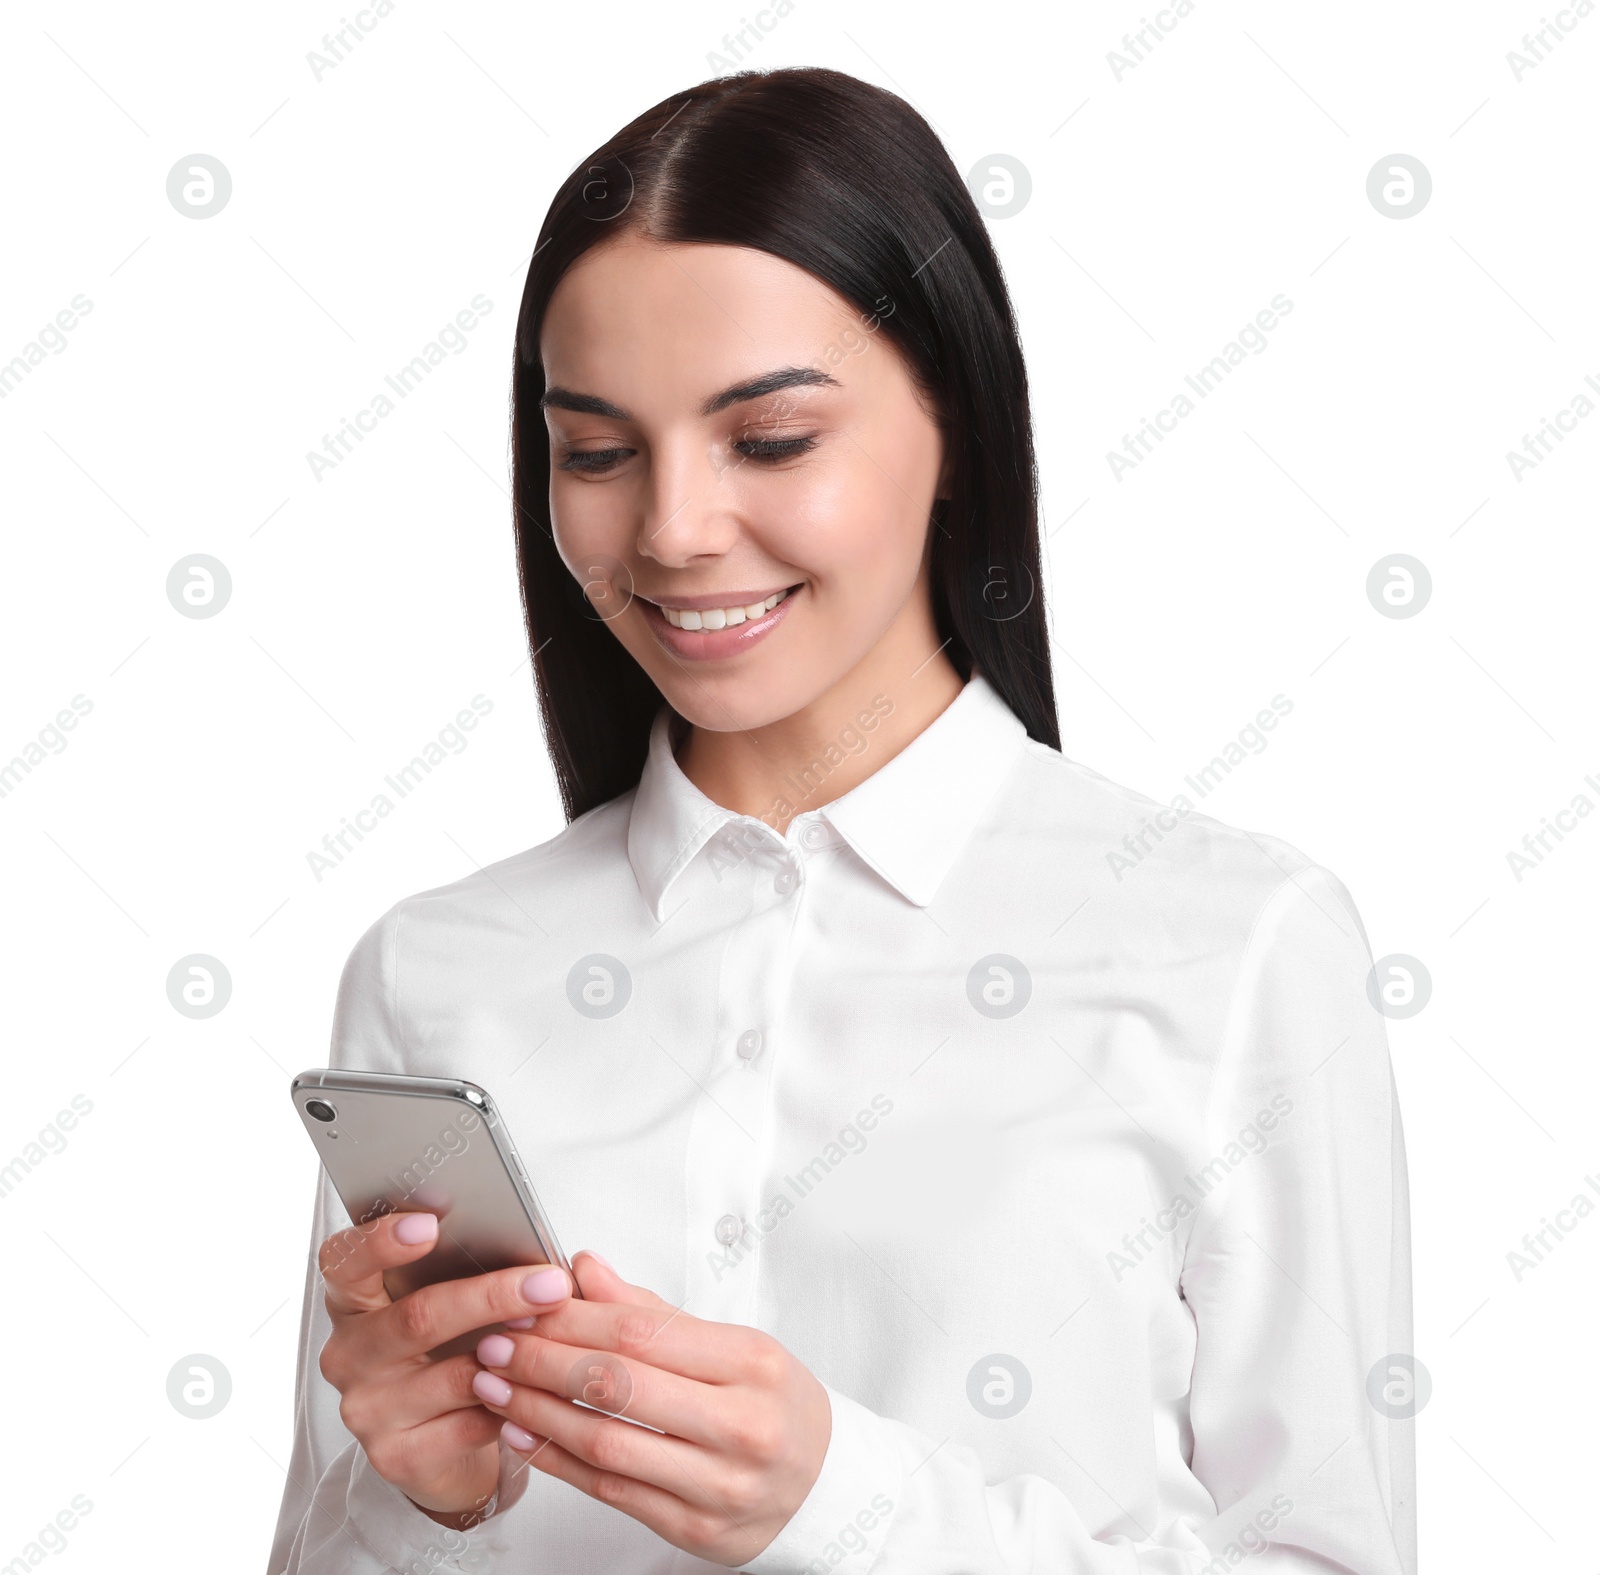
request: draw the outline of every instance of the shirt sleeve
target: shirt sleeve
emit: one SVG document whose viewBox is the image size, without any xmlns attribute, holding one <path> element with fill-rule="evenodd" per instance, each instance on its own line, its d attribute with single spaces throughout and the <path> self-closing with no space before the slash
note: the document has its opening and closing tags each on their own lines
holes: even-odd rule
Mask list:
<svg viewBox="0 0 1600 1575">
<path fill-rule="evenodd" d="M 991 1482 L 974 1450 L 928 1437 L 829 1388 L 833 1428 L 820 1476 L 797 1514 L 746 1569 L 753 1575 L 911 1575 L 1215 1575 L 1245 1563 L 1262 1575 L 1415 1575 L 1414 1412 L 1426 1391 L 1412 1375 L 1408 1188 L 1404 1148 L 1383 1016 L 1367 995 L 1372 958 L 1362 923 L 1342 882 L 1314 865 L 1286 880 L 1263 905 L 1246 946 L 1204 1113 L 1208 1154 L 1224 1153 L 1246 1124 L 1270 1127 L 1258 1152 L 1243 1151 L 1195 1213 L 1175 1294 L 1185 1298 L 1197 1328 L 1189 1401 L 1190 1467 L 1211 1498 L 1213 1514 L 1174 1514 L 1145 1538 L 1094 1534 L 1059 1487 L 1031 1473 Z"/>
<path fill-rule="evenodd" d="M 294 1437 L 268 1575 L 379 1575 L 487 1570 L 505 1550 L 494 1516 L 469 1532 L 458 1532 L 436 1523 L 374 1469 L 340 1417 L 338 1392 L 322 1377 L 318 1358 L 331 1330 L 317 1258 L 322 1240 L 351 1222 L 325 1172 L 319 1174 L 302 1308 L 296 1373 Z M 403 1072 L 396 1006 L 396 952 L 401 911 L 397 908 L 384 915 L 361 937 L 346 963 L 339 986 L 329 1065 Z M 497 1511 L 508 1508 L 526 1486 L 527 1476 L 516 1457 L 502 1446 Z"/>
</svg>

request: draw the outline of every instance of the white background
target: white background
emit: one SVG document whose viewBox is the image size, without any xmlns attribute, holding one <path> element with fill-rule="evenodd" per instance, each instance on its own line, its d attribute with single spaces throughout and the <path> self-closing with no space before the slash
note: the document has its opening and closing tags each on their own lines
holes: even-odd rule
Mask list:
<svg viewBox="0 0 1600 1575">
<path fill-rule="evenodd" d="M 5 538 L 2 763 L 81 694 L 93 709 L 0 803 L 8 1032 L 0 1165 L 19 1155 L 76 1095 L 93 1109 L 3 1197 L 7 1436 L 0 1563 L 81 1493 L 94 1505 L 57 1557 L 63 1568 L 254 1569 L 264 1562 L 290 1444 L 292 1368 L 315 1160 L 285 1097 L 289 1074 L 324 1061 L 337 973 L 357 934 L 394 900 L 551 837 L 562 825 L 525 664 L 505 484 L 511 334 L 529 250 L 557 183 L 612 131 L 654 102 L 721 70 L 709 56 L 753 5 L 445 6 L 402 0 L 320 81 L 306 57 L 344 14 L 334 5 L 6 8 L 1 361 L 82 293 L 93 308 L 0 403 Z M 1348 882 L 1377 953 L 1418 957 L 1433 979 L 1426 1009 L 1389 1025 L 1411 1158 L 1418 1352 L 1435 1388 L 1417 1423 L 1424 1567 L 1592 1570 L 1598 1218 L 1587 1218 L 1518 1282 L 1506 1254 L 1597 1175 L 1594 891 L 1600 824 L 1586 818 L 1519 882 L 1505 855 L 1600 777 L 1593 695 L 1597 413 L 1519 480 L 1505 454 L 1600 378 L 1593 153 L 1600 17 L 1575 18 L 1559 49 L 1518 79 L 1506 57 L 1548 7 L 1474 4 L 1319 8 L 1201 2 L 1119 81 L 1108 60 L 1139 8 L 988 5 L 966 14 L 800 0 L 747 57 L 750 65 L 829 64 L 901 92 L 933 122 L 962 173 L 1003 152 L 1031 174 L 1028 205 L 989 224 L 1017 304 L 1034 390 L 1065 752 L 1165 800 L 1279 693 L 1293 713 L 1202 806 L 1221 820 L 1285 837 Z M 315 480 L 305 457 L 479 293 L 493 306 L 450 359 L 335 471 Z M 1294 309 L 1149 459 L 1118 481 L 1105 456 L 1279 293 Z M 321 882 L 306 857 L 477 694 L 494 709 L 455 754 Z M 226 1009 L 194 1021 L 168 1004 L 168 970 L 194 952 L 220 958 L 233 979 Z M 233 595 L 215 618 L 183 618 L 166 598 L 168 571 L 195 552 L 227 565 Z M 1433 597 L 1414 618 L 1382 617 L 1365 595 L 1369 570 L 1396 552 L 1427 565 Z M 228 1369 L 232 1399 L 209 1421 L 182 1416 L 165 1397 L 168 1370 L 194 1352 Z M 1395 220 L 1368 201 L 1368 170 L 1395 152 L 1421 160 L 1434 186 L 1422 212 Z M 201 221 L 168 202 L 167 172 L 195 152 L 227 166 L 231 200 Z"/>
</svg>

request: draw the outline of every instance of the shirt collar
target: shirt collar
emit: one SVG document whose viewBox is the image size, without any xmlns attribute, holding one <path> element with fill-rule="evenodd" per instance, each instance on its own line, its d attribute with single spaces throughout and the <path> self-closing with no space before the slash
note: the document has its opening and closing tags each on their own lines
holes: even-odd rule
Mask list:
<svg viewBox="0 0 1600 1575">
<path fill-rule="evenodd" d="M 852 790 L 817 810 L 864 861 L 911 903 L 928 907 L 1012 768 L 1026 737 L 1026 728 L 984 676 L 975 672 L 952 703 L 900 752 Z M 706 844 L 729 821 L 745 820 L 776 836 L 765 824 L 714 803 L 684 775 L 671 750 L 671 708 L 663 706 L 653 721 L 646 761 L 630 814 L 627 853 L 643 896 L 659 922 L 670 887 Z"/>
</svg>

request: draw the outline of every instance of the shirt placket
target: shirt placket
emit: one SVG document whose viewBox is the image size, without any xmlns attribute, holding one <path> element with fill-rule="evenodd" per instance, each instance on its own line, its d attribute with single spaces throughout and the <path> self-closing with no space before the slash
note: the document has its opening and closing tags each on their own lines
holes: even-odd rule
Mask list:
<svg viewBox="0 0 1600 1575">
<path fill-rule="evenodd" d="M 793 969 L 793 944 L 807 885 L 803 852 L 757 822 L 741 820 L 724 829 L 708 860 L 718 879 L 744 881 L 748 898 L 746 913 L 726 934 L 718 977 L 713 1048 L 689 1129 L 686 1161 L 687 1311 L 715 1321 L 753 1323 L 764 1214 L 761 1192 L 771 1150 L 771 1089 L 782 1044 L 784 1010 Z"/>
</svg>

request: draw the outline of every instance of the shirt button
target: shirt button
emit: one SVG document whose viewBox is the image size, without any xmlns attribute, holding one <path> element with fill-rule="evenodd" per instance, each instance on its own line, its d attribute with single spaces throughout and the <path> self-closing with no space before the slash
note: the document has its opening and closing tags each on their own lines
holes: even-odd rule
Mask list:
<svg viewBox="0 0 1600 1575">
<path fill-rule="evenodd" d="M 809 822 L 801 831 L 801 841 L 804 846 L 810 849 L 815 849 L 824 846 L 828 839 L 828 832 L 821 822 Z"/>
<path fill-rule="evenodd" d="M 730 1246 L 739 1239 L 743 1232 L 742 1221 L 734 1214 L 726 1214 L 719 1219 L 715 1226 L 715 1237 L 723 1246 Z"/>
<path fill-rule="evenodd" d="M 797 876 L 792 869 L 786 868 L 779 871 L 774 880 L 774 888 L 781 895 L 788 895 L 795 889 L 797 882 Z"/>
<path fill-rule="evenodd" d="M 737 1042 L 737 1051 L 740 1057 L 747 1061 L 752 1059 L 761 1051 L 763 1044 L 763 1036 L 759 1030 L 750 1029 L 740 1035 Z"/>
</svg>

